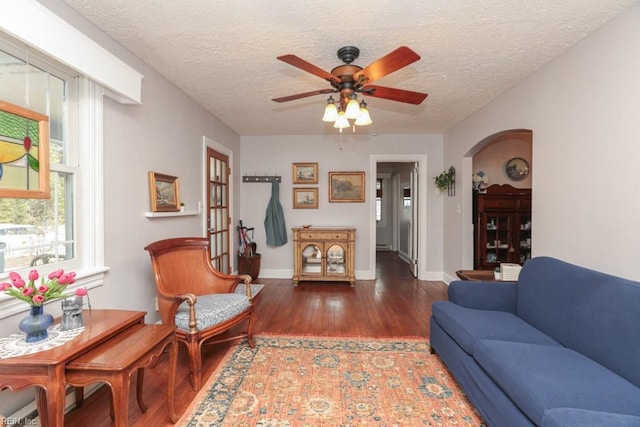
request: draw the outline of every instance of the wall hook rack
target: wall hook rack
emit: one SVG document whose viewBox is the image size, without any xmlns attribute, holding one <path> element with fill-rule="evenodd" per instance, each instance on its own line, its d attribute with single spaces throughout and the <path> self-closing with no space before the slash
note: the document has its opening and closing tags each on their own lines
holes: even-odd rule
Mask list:
<svg viewBox="0 0 640 427">
<path fill-rule="evenodd" d="M 281 176 L 274 175 L 272 176 L 266 175 L 262 176 L 254 175 L 255 176 L 244 175 L 242 179 L 243 182 L 252 183 L 278 182 L 280 183 L 281 181 Z"/>
</svg>

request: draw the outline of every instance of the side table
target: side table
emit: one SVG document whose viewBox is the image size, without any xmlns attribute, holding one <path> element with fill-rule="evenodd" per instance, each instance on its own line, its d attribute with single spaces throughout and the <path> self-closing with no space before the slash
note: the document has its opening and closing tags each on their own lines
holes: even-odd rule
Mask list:
<svg viewBox="0 0 640 427">
<path fill-rule="evenodd" d="M 115 310 L 92 310 L 91 315 L 85 310 L 83 314 L 85 329 L 80 335 L 60 346 L 40 352 L 0 360 L 0 390 L 9 389 L 15 391 L 20 391 L 32 386 L 36 386 L 36 401 L 42 426 L 62 427 L 64 423 L 65 395 L 66 384 L 65 367 L 71 361 L 86 353 L 125 330 L 137 324 L 144 324 L 144 317 L 147 312 Z M 60 322 L 59 317 L 54 323 Z"/>
<path fill-rule="evenodd" d="M 462 280 L 475 281 L 496 282 L 515 283 L 515 281 L 508 281 L 497 279 L 495 279 L 494 272 L 493 270 L 457 270 L 456 275 Z"/>
</svg>

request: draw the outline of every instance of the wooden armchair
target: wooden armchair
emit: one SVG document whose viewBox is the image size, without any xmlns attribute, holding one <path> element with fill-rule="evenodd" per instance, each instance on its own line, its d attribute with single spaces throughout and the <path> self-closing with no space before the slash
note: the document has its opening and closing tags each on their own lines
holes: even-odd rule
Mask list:
<svg viewBox="0 0 640 427">
<path fill-rule="evenodd" d="M 209 242 L 207 238 L 171 238 L 149 244 L 144 248 L 150 253 L 156 284 L 159 313 L 163 323 L 176 326 L 177 339 L 187 345 L 191 380 L 194 391 L 201 388 L 202 360 L 201 348 L 204 343 L 217 343 L 247 337 L 249 345 L 253 348 L 255 344 L 252 339 L 255 316 L 251 300 L 251 277 L 247 275 L 229 275 L 220 273 L 213 268 L 210 259 Z M 249 320 L 246 332 L 231 336 L 226 335 L 214 339 L 245 320 Z M 235 289 L 241 281 L 246 285 L 246 294 L 235 294 Z"/>
</svg>

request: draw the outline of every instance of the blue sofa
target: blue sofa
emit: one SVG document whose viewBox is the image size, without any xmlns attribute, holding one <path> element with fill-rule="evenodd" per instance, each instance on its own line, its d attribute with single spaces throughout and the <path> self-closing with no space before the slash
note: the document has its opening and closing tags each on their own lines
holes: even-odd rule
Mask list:
<svg viewBox="0 0 640 427">
<path fill-rule="evenodd" d="M 440 356 L 488 425 L 497 427 L 530 426 L 556 427 L 561 426 L 640 426 L 640 283 L 606 274 L 548 257 L 538 257 L 525 262 L 517 283 L 457 281 L 451 283 L 448 290 L 449 300 L 434 302 L 430 322 L 430 342 L 433 351 Z"/>
</svg>

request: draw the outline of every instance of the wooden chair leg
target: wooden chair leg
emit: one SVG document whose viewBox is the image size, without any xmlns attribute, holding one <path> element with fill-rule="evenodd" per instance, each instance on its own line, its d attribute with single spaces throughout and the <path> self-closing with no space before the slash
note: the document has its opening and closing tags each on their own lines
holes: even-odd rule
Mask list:
<svg viewBox="0 0 640 427">
<path fill-rule="evenodd" d="M 192 385 L 194 391 L 198 391 L 201 387 L 202 365 L 201 346 L 198 342 L 187 343 L 189 357 L 190 373 Z"/>
<path fill-rule="evenodd" d="M 255 343 L 253 337 L 253 328 L 255 321 L 255 312 L 254 314 L 253 310 L 249 316 L 249 323 L 247 329 L 247 339 L 248 343 L 252 349 L 255 348 Z"/>
</svg>

